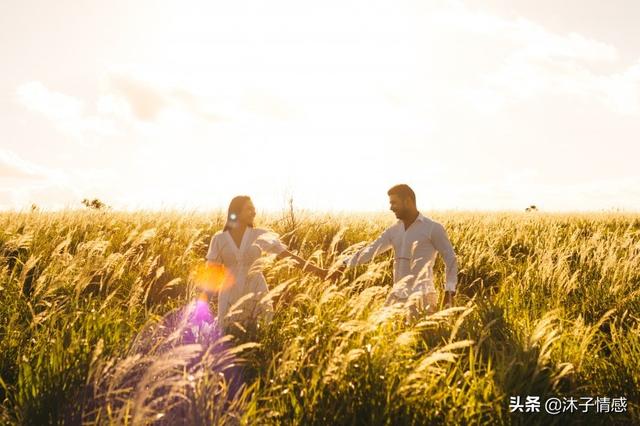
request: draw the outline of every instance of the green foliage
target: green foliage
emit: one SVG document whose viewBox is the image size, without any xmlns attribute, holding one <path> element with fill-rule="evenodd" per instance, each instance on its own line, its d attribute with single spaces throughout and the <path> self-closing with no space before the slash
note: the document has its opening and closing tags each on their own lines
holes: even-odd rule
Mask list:
<svg viewBox="0 0 640 426">
<path fill-rule="evenodd" d="M 196 346 L 169 345 L 170 336 L 140 353 L 137 336 L 162 328 L 161 318 L 187 304 L 195 296 L 189 273 L 203 260 L 211 236 L 223 226 L 223 214 L 168 213 L 119 213 L 97 208 L 76 212 L 46 213 L 36 209 L 28 213 L 0 213 L 0 423 L 21 424 L 90 423 L 109 424 L 174 423 L 176 411 L 187 424 L 479 424 L 640 423 L 640 409 L 640 218 L 630 215 L 472 214 L 433 214 L 446 227 L 458 255 L 460 274 L 457 307 L 412 319 L 400 308 L 383 306 L 392 281 L 389 254 L 349 272 L 341 282 L 325 282 L 297 270 L 286 260 L 266 259 L 265 271 L 275 306 L 274 321 L 233 337 L 234 349 L 202 354 Z M 280 233 L 291 249 L 328 268 L 363 241 L 373 240 L 391 221 L 390 216 L 297 215 L 286 220 L 276 216 L 263 218 L 262 224 Z M 587 415 L 576 413 L 552 417 L 527 413 L 509 413 L 509 396 L 626 396 L 629 402 L 627 413 Z M 244 386 L 234 394 L 227 379 L 210 372 L 221 356 L 242 363 Z M 437 284 L 442 283 L 443 263 L 436 261 Z M 170 394 L 154 392 L 164 385 Z"/>
</svg>

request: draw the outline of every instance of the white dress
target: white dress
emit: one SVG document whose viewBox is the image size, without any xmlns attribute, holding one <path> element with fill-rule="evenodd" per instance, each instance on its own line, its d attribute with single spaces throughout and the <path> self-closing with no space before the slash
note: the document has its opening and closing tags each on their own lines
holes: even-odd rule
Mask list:
<svg viewBox="0 0 640 426">
<path fill-rule="evenodd" d="M 206 259 L 223 265 L 231 277 L 218 294 L 218 324 L 224 325 L 236 321 L 242 322 L 260 317 L 269 321 L 273 314 L 272 302 L 259 303 L 268 290 L 265 278 L 256 262 L 261 256 L 263 252 L 278 254 L 287 249 L 275 233 L 263 229 L 247 227 L 243 235 L 239 248 L 228 231 L 220 231 L 212 237 Z M 230 313 L 230 308 L 243 297 L 253 293 L 244 300 L 239 307 L 235 307 Z"/>
</svg>

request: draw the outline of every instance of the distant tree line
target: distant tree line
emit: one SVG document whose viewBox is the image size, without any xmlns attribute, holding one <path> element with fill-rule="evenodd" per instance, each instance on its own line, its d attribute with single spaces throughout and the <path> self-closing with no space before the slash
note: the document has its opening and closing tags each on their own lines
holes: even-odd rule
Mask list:
<svg viewBox="0 0 640 426">
<path fill-rule="evenodd" d="M 107 204 L 96 198 L 89 200 L 91 199 L 84 198 L 81 202 L 84 206 L 90 209 L 99 210 L 107 209 L 111 207 L 107 205 Z"/>
</svg>

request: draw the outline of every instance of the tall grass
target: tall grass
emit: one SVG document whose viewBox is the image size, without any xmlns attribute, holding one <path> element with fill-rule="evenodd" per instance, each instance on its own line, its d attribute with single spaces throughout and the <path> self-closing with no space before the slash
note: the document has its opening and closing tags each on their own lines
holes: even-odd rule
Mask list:
<svg viewBox="0 0 640 426">
<path fill-rule="evenodd" d="M 640 217 L 632 215 L 598 214 L 433 213 L 433 217 L 445 225 L 458 255 L 460 273 L 456 307 L 415 318 L 396 306 L 383 306 L 392 281 L 390 254 L 352 270 L 339 282 L 322 281 L 293 268 L 290 261 L 266 258 L 264 268 L 275 309 L 274 321 L 221 339 L 205 330 L 189 330 L 179 315 L 195 296 L 189 273 L 203 260 L 211 234 L 223 227 L 221 214 L 80 212 L 41 213 L 0 213 L 0 423 L 27 424 L 484 424 L 640 423 Z M 392 220 L 389 216 L 308 215 L 289 221 L 264 216 L 261 224 L 277 231 L 292 249 L 329 268 L 364 241 L 373 240 Z M 509 413 L 509 396 L 625 396 L 629 403 L 626 413 L 564 414 Z M 437 284 L 442 284 L 443 266 L 439 259 L 436 265 Z M 184 330 L 197 334 L 195 341 L 184 342 Z"/>
</svg>

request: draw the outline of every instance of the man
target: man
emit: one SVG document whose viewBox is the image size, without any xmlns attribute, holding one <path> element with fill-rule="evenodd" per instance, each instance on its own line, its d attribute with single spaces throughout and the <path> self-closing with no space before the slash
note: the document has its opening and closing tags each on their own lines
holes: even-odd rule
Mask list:
<svg viewBox="0 0 640 426">
<path fill-rule="evenodd" d="M 400 220 L 383 232 L 379 238 L 344 261 L 343 265 L 336 274 L 342 273 L 345 268 L 368 262 L 376 256 L 393 248 L 395 257 L 394 266 L 394 285 L 385 304 L 404 303 L 416 304 L 420 307 L 429 307 L 432 313 L 436 308 L 438 297 L 433 280 L 433 265 L 438 251 L 444 258 L 446 275 L 445 288 L 445 307 L 451 307 L 457 283 L 457 262 L 455 253 L 445 230 L 442 225 L 424 216 L 417 210 L 415 193 L 408 185 L 402 184 L 391 187 L 388 192 L 390 208 Z"/>
</svg>

